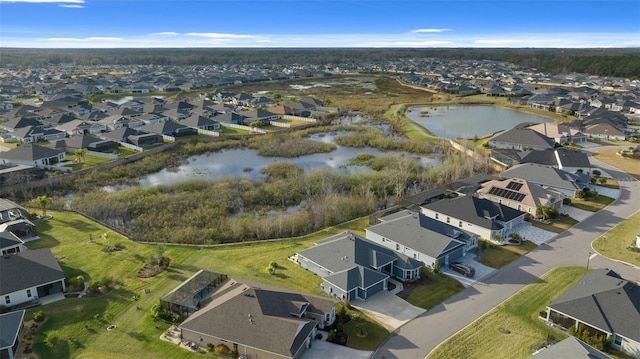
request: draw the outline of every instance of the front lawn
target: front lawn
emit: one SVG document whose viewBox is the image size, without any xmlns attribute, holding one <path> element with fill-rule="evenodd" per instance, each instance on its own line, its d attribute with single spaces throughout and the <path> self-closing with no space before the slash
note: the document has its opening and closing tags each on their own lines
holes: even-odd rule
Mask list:
<svg viewBox="0 0 640 359">
<path fill-rule="evenodd" d="M 347 346 L 351 348 L 362 350 L 374 351 L 390 333 L 382 326 L 367 316 L 363 313 L 352 307 L 350 310 L 347 310 L 347 315 L 350 315 L 352 319 L 343 325 L 343 330 L 348 335 Z"/>
<path fill-rule="evenodd" d="M 548 224 L 544 222 L 533 220 L 531 221 L 532 225 L 538 228 L 555 233 L 561 233 L 570 228 L 579 222 L 571 217 L 562 215 L 558 218 L 553 220 Z"/>
<path fill-rule="evenodd" d="M 286 259 L 296 252 L 309 247 L 316 241 L 347 230 L 362 234 L 368 223 L 367 217 L 300 238 L 252 244 L 232 245 L 208 248 L 200 247 L 146 245 L 130 241 L 100 225 L 74 213 L 49 211 L 52 219 L 36 222 L 40 239 L 27 243 L 29 249 L 50 248 L 62 267 L 68 279 L 81 275 L 88 282 L 104 279 L 114 280 L 114 289 L 100 296 L 67 299 L 27 311 L 29 319 L 36 310 L 43 310 L 47 319 L 34 336 L 33 347 L 41 359 L 69 357 L 84 358 L 138 358 L 150 356 L 157 358 L 194 358 L 200 356 L 158 339 L 160 335 L 170 324 L 154 323 L 150 316 L 151 308 L 161 298 L 201 268 L 227 274 L 236 278 L 320 295 L 319 286 L 321 279 Z M 172 260 L 166 271 L 152 278 L 138 278 L 136 274 L 140 268 L 158 256 L 160 252 Z M 374 342 L 374 338 L 387 336 L 374 328 L 366 331 L 372 335 L 367 341 Z M 270 261 L 274 261 L 279 265 L 274 275 L 270 275 L 265 268 Z M 123 250 L 106 253 L 101 250 L 107 247 L 115 247 L 119 245 L 125 246 Z M 45 339 L 49 336 L 59 339 L 54 347 L 45 345 Z M 111 323 L 117 326 L 114 331 L 105 330 Z M 383 339 L 375 339 L 376 346 Z M 367 346 L 356 341 L 357 345 Z"/>
<path fill-rule="evenodd" d="M 425 268 L 421 268 L 421 279 L 415 282 L 405 283 L 403 292 L 398 295 L 413 305 L 427 310 L 439 304 L 448 298 L 464 289 L 463 285 L 456 280 L 442 273 L 434 273 Z"/>
<path fill-rule="evenodd" d="M 587 272 L 585 267 L 559 267 L 553 269 L 483 316 L 445 341 L 426 357 L 432 359 L 467 358 L 486 359 L 507 358 L 505 359 L 528 358 L 534 352 L 533 347 L 545 341 L 548 335 L 554 336 L 559 341 L 567 336 L 560 332 L 552 331 L 538 316 L 540 311 L 544 310 L 549 303 L 580 279 Z"/>
<path fill-rule="evenodd" d="M 636 235 L 640 233 L 640 211 L 618 224 L 602 236 L 595 240 L 592 244 L 593 249 L 603 256 L 628 263 L 636 266 L 640 266 L 640 249 L 632 249 L 635 244 Z"/>
<path fill-rule="evenodd" d="M 484 249 L 477 249 L 481 253 L 479 256 L 479 262 L 487 266 L 494 268 L 501 268 L 534 249 L 536 246 L 533 242 L 524 240 L 519 246 L 509 245 L 505 245 L 501 246 L 491 245 Z"/>
<path fill-rule="evenodd" d="M 572 199 L 570 206 L 583 210 L 591 212 L 597 212 L 602 209 L 609 205 L 609 204 L 615 200 L 613 198 L 601 195 L 597 195 L 596 198 L 587 200 Z"/>
<path fill-rule="evenodd" d="M 610 150 L 604 150 L 597 152 L 592 155 L 599 160 L 615 167 L 625 172 L 639 180 L 640 180 L 640 160 L 631 158 L 623 157 L 617 154 L 617 150 L 614 149 Z"/>
</svg>

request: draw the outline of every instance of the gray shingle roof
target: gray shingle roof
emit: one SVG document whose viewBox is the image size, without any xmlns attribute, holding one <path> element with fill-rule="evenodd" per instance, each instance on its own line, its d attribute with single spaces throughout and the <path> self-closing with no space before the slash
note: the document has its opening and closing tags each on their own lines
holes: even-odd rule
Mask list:
<svg viewBox="0 0 640 359">
<path fill-rule="evenodd" d="M 447 235 L 446 226 L 451 227 L 446 224 L 428 218 L 420 214 L 408 211 L 402 211 L 399 215 L 392 217 L 386 217 L 382 218 L 383 222 L 367 228 L 366 230 L 372 232 L 406 246 L 410 248 L 434 258 L 440 257 L 465 245 L 464 240 L 459 240 Z M 453 235 L 453 228 L 451 232 Z M 460 231 L 461 234 L 465 232 Z"/>
<path fill-rule="evenodd" d="M 569 337 L 545 349 L 530 357 L 530 359 L 557 359 L 561 358 L 584 359 L 609 359 L 610 357 L 576 338 L 570 335 Z"/>
<path fill-rule="evenodd" d="M 2 281 L 0 281 L 0 294 L 6 294 L 47 283 L 65 279 L 65 275 L 56 259 L 48 248 L 42 248 L 0 257 L 0 273 L 2 273 Z"/>
<path fill-rule="evenodd" d="M 306 307 L 307 312 L 322 314 L 329 312 L 334 304 L 334 300 L 303 294 L 253 288 L 243 283 L 235 283 L 219 297 L 214 296 L 211 302 L 180 324 L 180 328 L 185 329 L 223 339 L 229 342 L 236 343 L 282 355 L 286 357 L 291 357 L 304 345 L 304 341 L 316 325 L 313 320 L 302 318 L 298 318 L 291 314 L 293 309 L 302 309 L 302 303 L 309 303 Z M 226 285 L 235 282 L 232 278 Z"/>
<path fill-rule="evenodd" d="M 579 176 L 553 167 L 530 163 L 524 163 L 512 167 L 501 173 L 501 177 L 506 178 L 520 178 L 541 185 L 545 185 L 556 188 L 575 190 L 581 189 L 581 186 L 575 182 L 583 180 Z"/>
<path fill-rule="evenodd" d="M 498 203 L 495 203 L 487 199 L 481 199 L 474 196 L 461 196 L 450 199 L 445 199 L 423 206 L 425 208 L 449 216 L 461 219 L 461 220 L 492 230 L 500 230 L 503 226 L 495 220 L 508 222 L 524 214 L 525 213 Z"/>
<path fill-rule="evenodd" d="M 27 161 L 33 161 L 45 158 L 59 157 L 57 156 L 60 154 L 65 152 L 45 147 L 32 144 L 22 144 L 22 145 L 5 152 L 0 152 L 0 157 L 8 160 Z"/>
<path fill-rule="evenodd" d="M 25 310 L 21 310 L 2 314 L 0 314 L 0 350 L 7 348 L 11 348 L 18 338 L 19 331 L 22 325 L 24 317 Z"/>
<path fill-rule="evenodd" d="M 491 141 L 519 144 L 525 147 L 532 146 L 553 148 L 555 144 L 554 140 L 528 128 L 520 128 L 516 127 L 500 133 L 491 138 Z"/>
<path fill-rule="evenodd" d="M 348 292 L 354 289 L 359 288 L 365 289 L 388 278 L 388 275 L 376 271 L 371 269 L 360 266 L 353 266 L 353 267 L 333 274 L 324 278 L 325 281 L 330 283 L 344 291 Z"/>
<path fill-rule="evenodd" d="M 549 305 L 552 309 L 578 319 L 590 325 L 611 333 L 616 333 L 640 343 L 640 286 L 624 280 L 614 271 L 606 269 L 595 269 L 588 273 L 577 283 L 571 287 Z"/>
</svg>

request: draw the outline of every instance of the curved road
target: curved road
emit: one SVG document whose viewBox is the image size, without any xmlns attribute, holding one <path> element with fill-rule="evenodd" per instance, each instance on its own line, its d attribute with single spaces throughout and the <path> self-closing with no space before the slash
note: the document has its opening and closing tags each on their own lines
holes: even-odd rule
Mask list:
<svg viewBox="0 0 640 359">
<path fill-rule="evenodd" d="M 586 266 L 589 255 L 592 251 L 591 242 L 623 220 L 627 218 L 640 209 L 640 183 L 625 173 L 596 160 L 597 165 L 619 181 L 620 187 L 619 197 L 610 205 L 557 236 L 552 240 L 483 279 L 406 324 L 390 335 L 387 341 L 374 353 L 373 358 L 385 359 L 398 358 L 423 358 L 442 342 L 554 267 L 565 265 L 577 265 Z M 625 278 L 640 282 L 640 269 L 596 255 L 589 262 L 589 268 L 611 268 Z M 603 148 L 584 149 L 590 151 Z"/>
</svg>

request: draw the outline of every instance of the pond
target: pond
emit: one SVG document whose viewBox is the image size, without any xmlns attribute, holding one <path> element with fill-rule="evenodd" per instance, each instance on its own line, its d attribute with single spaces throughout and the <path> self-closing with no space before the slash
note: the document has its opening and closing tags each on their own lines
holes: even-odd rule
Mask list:
<svg viewBox="0 0 640 359">
<path fill-rule="evenodd" d="M 429 107 L 416 107 L 405 113 L 408 117 L 421 125 L 439 137 L 445 137 L 450 139 L 461 138 L 485 137 L 499 131 L 509 129 L 523 122 L 544 123 L 542 122 L 554 123 L 552 119 L 489 105 L 455 105 L 453 106 Z"/>
<path fill-rule="evenodd" d="M 213 180 L 221 176 L 239 176 L 251 179 L 259 179 L 264 177 L 259 171 L 270 164 L 276 162 L 285 162 L 293 164 L 308 172 L 318 168 L 329 168 L 338 173 L 365 173 L 371 171 L 368 167 L 356 166 L 345 166 L 360 153 L 366 153 L 377 157 L 391 155 L 400 155 L 402 152 L 386 152 L 371 148 L 351 148 L 337 145 L 337 149 L 329 153 L 320 153 L 293 158 L 275 157 L 264 157 L 259 155 L 257 150 L 247 149 L 229 149 L 206 154 L 193 156 L 188 159 L 185 164 L 173 169 L 164 169 L 159 172 L 148 175 L 139 181 L 140 186 L 167 185 L 189 179 Z M 423 166 L 428 167 L 440 165 L 439 159 L 419 155 L 415 155 Z M 309 136 L 314 140 L 333 143 L 337 133 L 317 135 Z M 112 190 L 116 188 L 106 188 Z"/>
</svg>

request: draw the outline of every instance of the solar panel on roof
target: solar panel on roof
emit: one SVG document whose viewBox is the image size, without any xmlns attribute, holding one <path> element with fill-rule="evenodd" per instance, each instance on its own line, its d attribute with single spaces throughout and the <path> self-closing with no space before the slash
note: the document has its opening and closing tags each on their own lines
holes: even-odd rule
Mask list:
<svg viewBox="0 0 640 359">
<path fill-rule="evenodd" d="M 521 193 L 510 190 L 505 189 L 492 186 L 489 191 L 489 194 L 512 200 L 519 202 L 526 197 L 526 195 Z"/>
<path fill-rule="evenodd" d="M 517 191 L 521 189 L 523 185 L 522 183 L 519 183 L 511 181 L 506 187 L 506 188 Z"/>
</svg>

